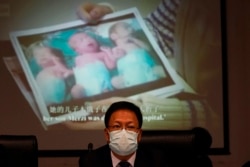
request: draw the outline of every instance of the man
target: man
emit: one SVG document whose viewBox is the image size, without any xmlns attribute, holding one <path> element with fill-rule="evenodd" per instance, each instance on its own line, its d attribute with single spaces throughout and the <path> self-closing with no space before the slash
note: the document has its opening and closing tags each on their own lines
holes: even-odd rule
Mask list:
<svg viewBox="0 0 250 167">
<path fill-rule="evenodd" d="M 156 165 L 149 151 L 141 150 L 138 146 L 139 141 L 140 143 L 142 132 L 141 126 L 142 128 L 143 119 L 141 111 L 139 107 L 132 103 L 125 101 L 119 101 L 121 102 L 116 102 L 111 105 L 106 112 L 104 121 L 105 125 L 104 133 L 107 144 L 97 149 L 92 151 L 85 157 L 81 157 L 79 163 L 79 167 L 124 167 L 120 163 L 125 163 L 125 167 L 152 167 Z M 161 165 L 163 167 L 166 165 Z"/>
</svg>

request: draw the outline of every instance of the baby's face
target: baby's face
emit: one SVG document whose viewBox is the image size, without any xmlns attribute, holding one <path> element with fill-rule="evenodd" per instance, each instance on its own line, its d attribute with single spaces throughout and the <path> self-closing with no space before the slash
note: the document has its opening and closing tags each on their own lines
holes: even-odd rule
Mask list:
<svg viewBox="0 0 250 167">
<path fill-rule="evenodd" d="M 69 43 L 70 45 L 76 52 L 80 54 L 89 53 L 95 52 L 99 50 L 99 46 L 96 40 L 91 37 L 88 35 L 84 33 L 78 33 L 76 34 L 75 34 L 70 38 Z"/>
<path fill-rule="evenodd" d="M 124 37 L 130 36 L 133 32 L 133 28 L 131 27 L 132 26 L 126 23 L 121 23 L 117 25 L 115 31 L 116 35 L 121 38 Z"/>
<path fill-rule="evenodd" d="M 51 49 L 46 47 L 41 47 L 34 49 L 33 53 L 34 55 L 34 57 L 39 65 L 44 68 L 53 66 L 54 64 L 55 66 L 55 61 L 60 61 L 60 59 L 52 53 Z"/>
</svg>

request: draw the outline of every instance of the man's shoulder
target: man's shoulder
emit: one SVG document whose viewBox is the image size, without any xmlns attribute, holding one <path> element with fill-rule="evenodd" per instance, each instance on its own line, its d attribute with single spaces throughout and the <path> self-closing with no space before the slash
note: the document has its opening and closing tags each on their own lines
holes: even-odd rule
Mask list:
<svg viewBox="0 0 250 167">
<path fill-rule="evenodd" d="M 165 156 L 164 152 L 159 149 L 155 149 L 144 147 L 140 147 L 140 144 L 137 151 L 136 160 L 136 166 L 146 166 L 144 167 L 151 166 L 156 166 L 165 167 L 169 166 L 167 164 L 166 154 Z"/>
<path fill-rule="evenodd" d="M 107 145 L 104 145 L 95 149 L 90 152 L 92 153 L 96 153 L 94 154 L 101 153 L 109 153 L 110 151 L 109 145 L 105 144 Z"/>
<path fill-rule="evenodd" d="M 109 164 L 112 164 L 111 159 L 110 150 L 108 145 L 103 145 L 105 146 L 102 146 L 89 152 L 88 154 L 83 157 L 80 158 L 80 167 L 91 166 L 91 167 L 100 166 L 109 166 Z"/>
</svg>

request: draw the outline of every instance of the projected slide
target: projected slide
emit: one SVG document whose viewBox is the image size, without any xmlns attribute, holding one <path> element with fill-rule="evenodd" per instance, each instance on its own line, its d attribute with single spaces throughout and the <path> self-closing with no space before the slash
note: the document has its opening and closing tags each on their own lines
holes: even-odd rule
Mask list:
<svg viewBox="0 0 250 167">
<path fill-rule="evenodd" d="M 81 126 L 84 129 L 102 129 L 104 125 L 100 125 L 107 108 L 112 102 L 120 100 L 126 100 L 133 101 L 141 107 L 144 116 L 146 129 L 163 129 L 170 125 L 171 121 L 166 122 L 165 120 L 174 117 L 191 119 L 191 114 L 189 114 L 183 103 L 174 98 L 168 98 L 184 90 L 185 84 L 170 64 L 167 58 L 160 50 L 153 38 L 136 8 L 129 9 L 108 15 L 98 23 L 92 24 L 84 23 L 80 20 L 53 26 L 13 32 L 10 35 L 12 43 L 18 56 L 18 62 L 16 58 L 11 58 L 5 59 L 6 64 L 26 98 L 29 102 L 44 127 L 60 123 L 63 123 L 72 128 Z M 21 76 L 23 70 L 25 77 Z M 190 121 L 183 122 L 188 125 Z M 172 121 L 173 125 L 177 123 Z"/>
<path fill-rule="evenodd" d="M 162 130 L 184 130 L 196 127 L 202 127 L 208 130 L 213 138 L 212 148 L 220 148 L 227 147 L 228 131 L 227 55 L 225 18 L 226 14 L 226 5 L 224 0 L 206 0 L 202 1 L 190 0 L 181 1 L 141 0 L 121 3 L 117 1 L 109 1 L 117 8 L 115 12 L 106 16 L 97 22 L 87 23 L 77 18 L 75 9 L 84 2 L 77 0 L 70 3 L 66 1 L 46 1 L 8 2 L 11 9 L 11 16 L 1 18 L 4 24 L 0 27 L 1 33 L 0 48 L 2 60 L 0 68 L 2 83 L 1 87 L 3 108 L 0 114 L 1 132 L 8 134 L 34 134 L 38 137 L 40 149 L 49 150 L 59 150 L 80 149 L 92 141 L 95 147 L 105 143 L 102 139 L 104 126 L 103 119 L 108 106 L 115 101 L 125 100 L 133 102 L 139 106 L 143 113 L 143 130 L 147 131 Z M 169 2 L 167 10 L 157 7 L 160 2 Z M 74 138 L 74 142 L 68 142 L 67 136 Z M 163 12 L 164 18 L 159 17 Z"/>
</svg>

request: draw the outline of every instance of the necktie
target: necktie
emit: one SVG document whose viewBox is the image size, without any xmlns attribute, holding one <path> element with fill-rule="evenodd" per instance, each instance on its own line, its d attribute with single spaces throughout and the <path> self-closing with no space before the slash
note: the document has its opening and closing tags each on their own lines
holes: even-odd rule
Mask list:
<svg viewBox="0 0 250 167">
<path fill-rule="evenodd" d="M 118 167 L 131 167 L 130 163 L 126 161 L 120 161 L 120 164 L 119 162 Z"/>
</svg>

